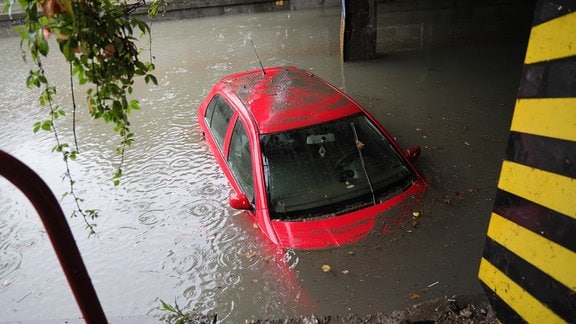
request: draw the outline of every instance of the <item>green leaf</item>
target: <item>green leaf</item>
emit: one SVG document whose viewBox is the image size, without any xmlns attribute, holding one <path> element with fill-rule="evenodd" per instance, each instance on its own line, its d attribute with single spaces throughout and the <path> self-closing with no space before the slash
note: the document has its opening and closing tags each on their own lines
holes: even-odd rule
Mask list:
<svg viewBox="0 0 576 324">
<path fill-rule="evenodd" d="M 38 77 L 38 74 L 32 71 L 30 71 L 30 73 L 26 80 L 26 84 L 28 88 L 36 87 L 40 87 L 41 85 L 41 78 Z"/>
<path fill-rule="evenodd" d="M 91 219 L 95 219 L 99 217 L 100 217 L 100 211 L 95 209 L 88 209 L 84 211 L 86 212 L 86 213 Z"/>
<path fill-rule="evenodd" d="M 150 81 L 155 85 L 159 85 L 158 84 L 157 80 L 155 76 L 151 74 L 147 74 L 145 77 L 145 81 L 147 85 Z"/>
<path fill-rule="evenodd" d="M 47 56 L 49 50 L 49 46 L 47 41 L 44 37 L 42 33 L 38 33 L 39 37 L 38 35 L 35 40 L 37 48 L 41 55 L 46 56 Z"/>
<path fill-rule="evenodd" d="M 136 99 L 132 100 L 131 100 L 129 105 L 128 108 L 128 112 L 130 112 L 132 110 L 140 110 L 140 108 L 141 108 L 139 103 L 138 100 L 134 100 Z"/>
<path fill-rule="evenodd" d="M 41 129 L 47 131 L 51 131 L 52 129 L 52 125 L 53 125 L 51 120 L 45 120 L 41 125 Z"/>
<path fill-rule="evenodd" d="M 173 307 L 162 300 L 160 300 L 162 307 L 164 310 L 169 311 L 174 313 L 178 313 L 177 312 Z"/>
<path fill-rule="evenodd" d="M 73 48 L 71 39 L 63 39 L 65 40 L 58 39 L 60 50 L 66 59 L 68 61 L 72 61 L 75 57 L 74 46 Z"/>
<path fill-rule="evenodd" d="M 118 169 L 114 175 L 113 180 L 114 186 L 118 186 L 120 183 L 120 179 L 122 176 L 122 170 L 120 169 Z"/>
<path fill-rule="evenodd" d="M 34 122 L 33 131 L 35 133 L 36 133 L 41 129 L 42 125 L 42 123 L 40 122 L 36 122 L 35 124 Z"/>
</svg>

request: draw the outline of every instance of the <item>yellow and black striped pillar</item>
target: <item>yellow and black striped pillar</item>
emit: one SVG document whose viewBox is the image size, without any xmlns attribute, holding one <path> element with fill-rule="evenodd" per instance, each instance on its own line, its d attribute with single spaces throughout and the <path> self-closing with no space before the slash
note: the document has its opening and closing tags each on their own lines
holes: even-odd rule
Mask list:
<svg viewBox="0 0 576 324">
<path fill-rule="evenodd" d="M 499 320 L 505 323 L 525 322 L 534 323 L 576 323 L 576 1 L 568 0 L 547 1 L 537 3 L 525 59 L 525 64 L 513 117 L 508 145 L 500 176 L 483 255 L 480 263 L 479 278 Z"/>
</svg>

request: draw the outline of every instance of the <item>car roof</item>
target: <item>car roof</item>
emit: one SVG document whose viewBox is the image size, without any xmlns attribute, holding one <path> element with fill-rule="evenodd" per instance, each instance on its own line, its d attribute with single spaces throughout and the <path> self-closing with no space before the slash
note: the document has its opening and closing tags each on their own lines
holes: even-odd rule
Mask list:
<svg viewBox="0 0 576 324">
<path fill-rule="evenodd" d="M 230 91 L 240 100 L 255 122 L 261 134 L 270 133 L 304 127 L 348 116 L 362 111 L 361 107 L 344 93 L 319 77 L 309 72 L 293 66 L 284 66 L 248 71 L 235 74 L 223 78 L 218 82 Z"/>
</svg>

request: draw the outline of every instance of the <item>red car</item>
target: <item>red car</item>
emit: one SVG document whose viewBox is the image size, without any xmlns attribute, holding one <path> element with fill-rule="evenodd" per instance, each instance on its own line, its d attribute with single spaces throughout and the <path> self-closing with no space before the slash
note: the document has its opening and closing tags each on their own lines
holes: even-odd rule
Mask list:
<svg viewBox="0 0 576 324">
<path fill-rule="evenodd" d="M 246 210 L 269 239 L 281 247 L 305 249 L 327 248 L 356 241 L 368 234 L 374 226 L 376 217 L 391 206 L 401 203 L 403 199 L 423 193 L 426 183 L 412 165 L 412 160 L 421 152 L 418 146 L 404 152 L 375 119 L 356 102 L 344 93 L 316 75 L 295 67 L 274 67 L 229 75 L 219 80 L 199 107 L 199 124 L 208 145 L 232 186 L 229 203 L 232 208 Z"/>
</svg>

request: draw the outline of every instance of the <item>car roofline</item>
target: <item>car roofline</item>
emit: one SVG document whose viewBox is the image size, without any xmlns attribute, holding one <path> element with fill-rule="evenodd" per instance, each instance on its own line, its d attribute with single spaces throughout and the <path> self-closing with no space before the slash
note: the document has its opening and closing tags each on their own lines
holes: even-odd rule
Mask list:
<svg viewBox="0 0 576 324">
<path fill-rule="evenodd" d="M 237 108 L 245 111 L 255 124 L 261 134 L 309 126 L 319 123 L 337 119 L 357 113 L 365 111 L 356 101 L 327 81 L 309 71 L 293 66 L 276 66 L 263 69 L 265 73 L 258 69 L 236 73 L 222 78 L 218 82 L 225 91 L 237 100 L 236 105 L 241 102 L 242 106 Z"/>
</svg>

